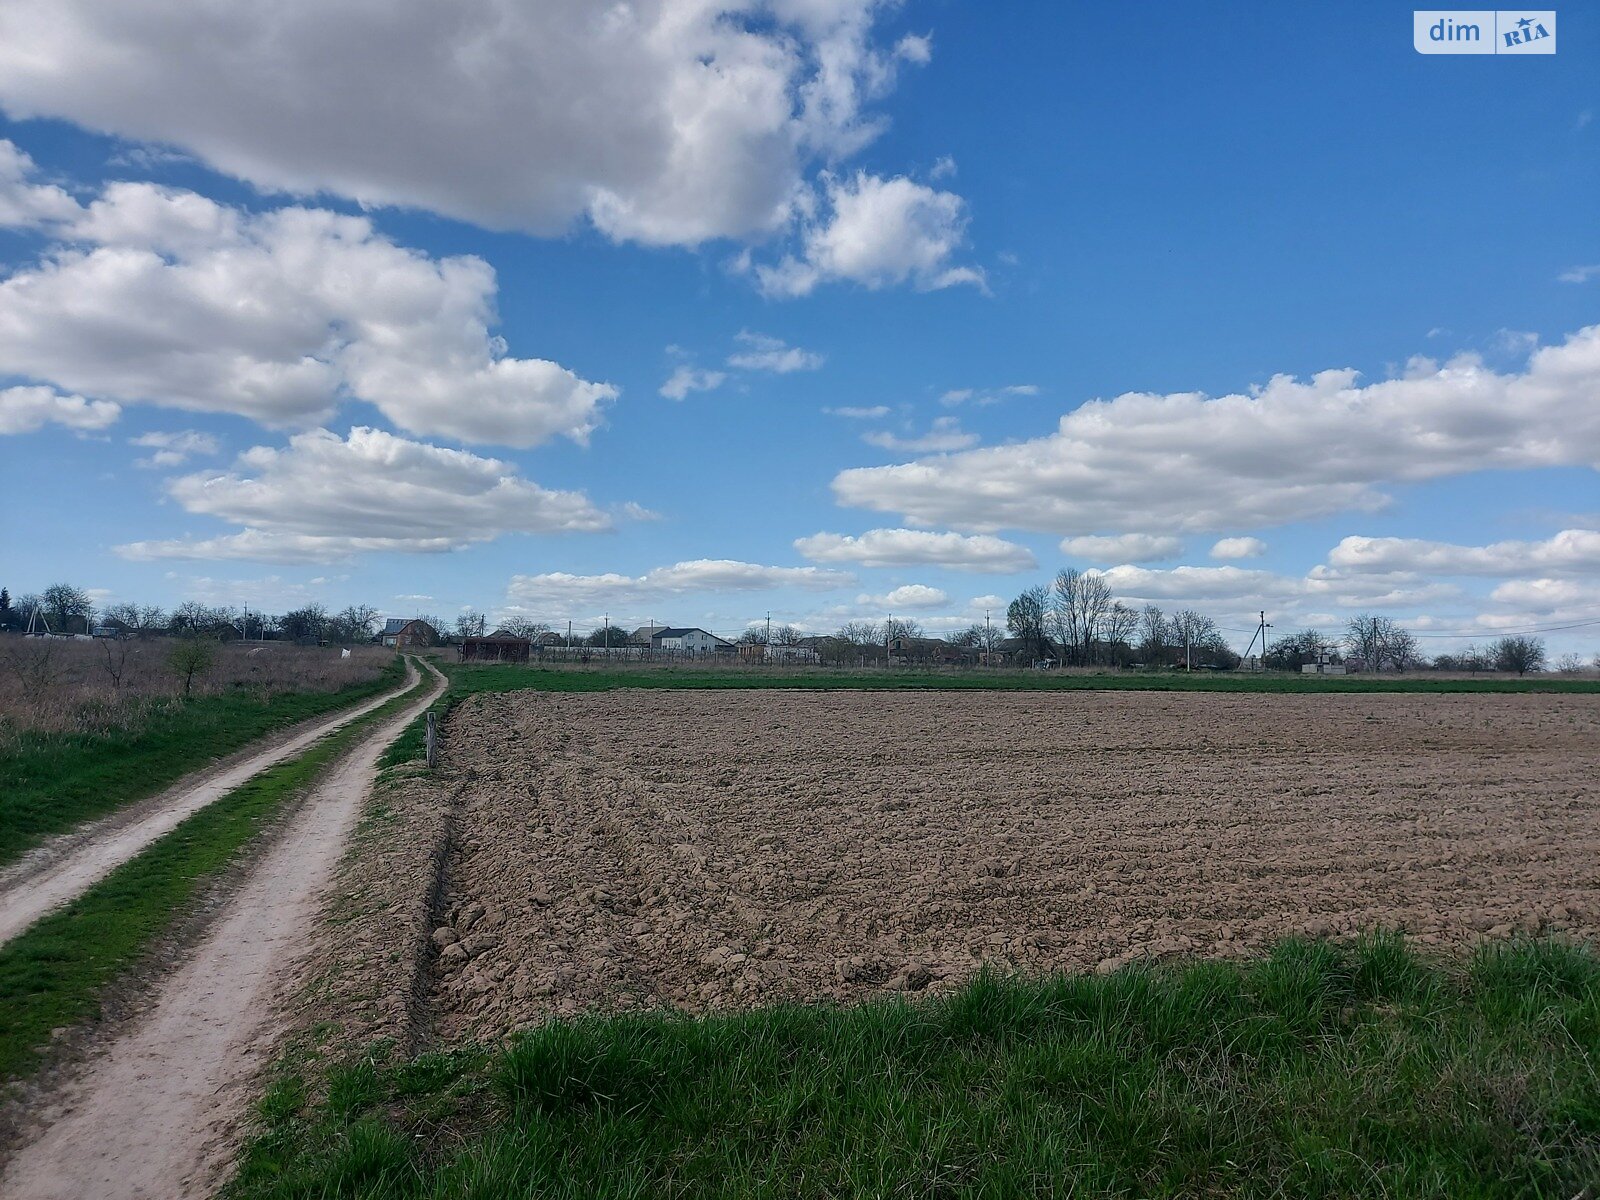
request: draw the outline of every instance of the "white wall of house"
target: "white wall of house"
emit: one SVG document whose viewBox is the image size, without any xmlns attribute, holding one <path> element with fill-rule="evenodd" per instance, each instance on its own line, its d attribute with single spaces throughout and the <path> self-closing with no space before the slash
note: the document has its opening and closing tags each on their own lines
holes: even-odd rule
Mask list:
<svg viewBox="0 0 1600 1200">
<path fill-rule="evenodd" d="M 659 637 L 654 641 L 658 648 L 698 653 L 708 653 L 722 646 L 729 645 L 726 641 L 704 631 L 695 629 L 673 636 Z"/>
</svg>

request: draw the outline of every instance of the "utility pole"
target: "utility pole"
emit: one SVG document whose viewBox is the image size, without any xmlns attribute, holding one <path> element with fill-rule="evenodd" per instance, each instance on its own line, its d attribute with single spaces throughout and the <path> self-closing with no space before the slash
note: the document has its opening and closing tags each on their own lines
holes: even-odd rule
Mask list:
<svg viewBox="0 0 1600 1200">
<path fill-rule="evenodd" d="M 610 641 L 609 636 L 609 614 L 607 611 L 604 616 L 603 648 L 607 657 L 609 658 Z"/>
<path fill-rule="evenodd" d="M 1267 630 L 1272 627 L 1265 619 L 1265 614 L 1263 609 L 1260 613 L 1260 620 L 1259 635 L 1261 643 L 1261 664 L 1263 671 L 1266 666 L 1267 648 Z"/>
<path fill-rule="evenodd" d="M 888 616 L 885 627 L 885 666 L 887 671 L 890 665 L 890 645 L 893 629 L 893 625 L 892 612 Z"/>
<path fill-rule="evenodd" d="M 1189 623 L 1185 620 L 1184 629 L 1185 673 L 1192 673 L 1192 663 L 1190 645 L 1190 641 L 1191 633 Z"/>
<path fill-rule="evenodd" d="M 986 608 L 985 621 L 985 634 L 983 660 L 986 667 L 990 664 L 990 650 L 992 643 L 992 634 L 990 622 L 990 610 Z"/>
</svg>

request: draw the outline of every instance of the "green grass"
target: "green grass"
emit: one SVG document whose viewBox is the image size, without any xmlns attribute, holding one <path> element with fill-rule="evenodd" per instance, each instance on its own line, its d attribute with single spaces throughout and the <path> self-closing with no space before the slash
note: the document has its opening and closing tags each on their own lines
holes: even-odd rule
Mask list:
<svg viewBox="0 0 1600 1200">
<path fill-rule="evenodd" d="M 48 915 L 0 949 L 0 1081 L 27 1076 L 38 1067 L 56 1029 L 76 1025 L 97 1014 L 105 987 L 138 960 L 156 938 L 172 928 L 204 883 L 233 862 L 289 799 L 313 784 L 333 758 L 430 684 L 425 677 L 413 689 L 312 745 L 304 754 L 273 766 L 195 814 L 62 909 Z"/>
<path fill-rule="evenodd" d="M 1280 693 L 1454 692 L 1509 693 L 1539 692 L 1600 694 L 1600 680 L 1575 680 L 1532 677 L 1437 678 L 1422 674 L 1399 676 L 1308 676 L 1266 673 L 1140 672 L 1081 674 L 1019 670 L 989 671 L 945 669 L 840 670 L 828 669 L 722 669 L 693 667 L 563 668 L 498 665 L 445 664 L 453 695 L 528 689 L 559 692 L 603 691 L 624 688 L 671 689 L 755 688 L 929 690 L 1133 690 Z"/>
<path fill-rule="evenodd" d="M 148 722 L 136 731 L 99 736 L 51 735 L 32 739 L 26 748 L 0 756 L 0 867 L 14 860 L 46 838 L 106 814 L 123 805 L 157 793 L 220 756 L 228 755 L 279 729 L 353 705 L 400 684 L 405 669 L 397 654 L 376 679 L 333 693 L 282 693 L 264 701 L 244 693 L 210 696 L 154 709 Z"/>
<path fill-rule="evenodd" d="M 1209 963 L 1035 980 L 982 977 L 951 997 L 848 1008 L 786 1007 L 695 1020 L 681 1015 L 596 1016 L 540 1026 L 501 1050 L 471 1049 L 394 1062 L 377 1055 L 341 1064 L 314 1082 L 286 1063 L 261 1104 L 262 1132 L 245 1152 L 232 1197 L 798 1197 L 919 1196 L 1551 1197 L 1566 1200 L 1600 1178 L 1600 961 L 1587 949 L 1545 942 L 1486 948 L 1464 970 L 1418 961 L 1397 938 L 1376 936 L 1353 946 L 1291 941 L 1256 963 Z"/>
</svg>

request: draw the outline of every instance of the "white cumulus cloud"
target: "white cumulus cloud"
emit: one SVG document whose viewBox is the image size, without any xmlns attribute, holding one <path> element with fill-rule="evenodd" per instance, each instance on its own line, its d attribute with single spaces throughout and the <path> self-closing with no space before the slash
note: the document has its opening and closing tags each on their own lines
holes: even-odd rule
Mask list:
<svg viewBox="0 0 1600 1200">
<path fill-rule="evenodd" d="M 1087 535 L 1063 539 L 1060 544 L 1061 552 L 1072 556 L 1106 562 L 1131 563 L 1166 560 L 1180 556 L 1183 552 L 1183 542 L 1174 536 L 1130 533 L 1118 535 Z"/>
<path fill-rule="evenodd" d="M 857 152 L 884 128 L 869 106 L 893 87 L 898 64 L 927 62 L 930 43 L 915 35 L 882 45 L 874 26 L 884 0 L 540 0 L 395 1 L 377 6 L 357 0 L 280 0 L 276 3 L 195 5 L 178 0 L 16 0 L 0 10 L 0 101 L 13 116 L 56 116 L 123 137 L 174 146 L 258 187 L 301 195 L 330 192 L 368 204 L 423 208 L 490 227 L 554 233 L 584 218 L 612 238 L 667 245 L 766 234 L 789 222 L 809 165 Z"/>
<path fill-rule="evenodd" d="M 134 542 L 116 548 L 126 559 L 245 559 L 276 562 L 334 561 L 368 551 L 433 552 L 450 550 L 510 533 L 591 532 L 609 528 L 612 520 L 579 492 L 548 490 L 517 476 L 515 467 L 502 461 L 404 439 L 381 431 L 357 427 L 345 439 L 323 429 L 296 435 L 285 448 L 255 447 L 240 455 L 232 470 L 196 472 L 170 480 L 166 490 L 189 513 L 217 518 L 244 528 L 235 533 L 206 538 Z"/>
<path fill-rule="evenodd" d="M 77 395 L 64 395 L 47 386 L 15 386 L 0 390 L 0 435 L 31 433 L 48 424 L 55 424 L 79 431 L 99 431 L 116 422 L 121 412 L 120 406 L 110 401 L 89 400 Z"/>
<path fill-rule="evenodd" d="M 937 588 L 920 584 L 911 584 L 898 587 L 883 595 L 861 594 L 856 599 L 856 604 L 864 608 L 915 611 L 923 611 L 941 608 L 948 604 L 949 599 L 947 593 Z"/>
<path fill-rule="evenodd" d="M 473 256 L 435 259 L 387 240 L 366 219 L 296 206 L 252 215 L 189 192 L 140 183 L 113 183 L 85 209 L 40 227 L 60 241 L 36 263 L 0 280 L 0 370 L 100 399 L 242 415 L 275 427 L 325 421 L 344 397 L 368 401 L 407 432 L 526 447 L 563 435 L 584 442 L 617 389 L 585 380 L 551 361 L 510 357 L 491 331 L 497 285 L 493 268 Z"/>
<path fill-rule="evenodd" d="M 961 429 L 958 417 L 937 417 L 926 432 L 907 436 L 900 436 L 891 431 L 872 431 L 863 435 L 862 440 L 868 444 L 892 451 L 916 453 L 947 452 L 963 450 L 974 446 L 979 440 L 977 435 Z"/>
<path fill-rule="evenodd" d="M 1283 375 L 1248 393 L 1213 398 L 1195 393 L 1125 395 L 1085 404 L 1061 418 L 1056 432 L 1045 437 L 890 466 L 845 470 L 834 479 L 835 496 L 846 505 L 901 514 L 912 524 L 983 530 L 1018 528 L 1070 534 L 1165 527 L 1179 533 L 1279 525 L 1347 510 L 1372 511 L 1387 504 L 1384 483 L 1421 481 L 1474 471 L 1560 466 L 1600 467 L 1600 325 L 1533 352 L 1524 371 L 1502 374 L 1467 354 L 1442 365 L 1416 358 L 1402 377 L 1360 386 L 1353 370 L 1325 371 L 1304 382 Z"/>
<path fill-rule="evenodd" d="M 130 445 L 151 449 L 153 453 L 136 461 L 137 466 L 154 469 L 176 467 L 192 456 L 217 454 L 219 446 L 215 436 L 193 430 L 179 431 L 154 431 L 128 439 Z"/>
<path fill-rule="evenodd" d="M 726 381 L 727 375 L 720 371 L 700 369 L 680 364 L 659 390 L 659 394 L 672 400 L 683 401 L 691 392 L 714 390 Z"/>
<path fill-rule="evenodd" d="M 621 611 L 694 593 L 748 592 L 787 587 L 826 592 L 855 582 L 850 573 L 811 567 L 779 567 L 736 560 L 687 560 L 636 576 L 614 573 L 584 575 L 561 572 L 514 576 L 508 585 L 507 602 L 521 610 L 566 613 L 598 611 L 608 606 Z"/>
<path fill-rule="evenodd" d="M 851 282 L 873 289 L 908 283 L 925 292 L 962 284 L 985 286 L 980 269 L 953 263 L 966 240 L 966 203 L 954 193 L 940 191 L 904 177 L 884 178 L 860 171 L 850 178 L 825 178 L 824 217 L 806 224 L 799 255 L 788 255 L 775 265 L 759 265 L 754 269 L 762 292 L 773 297 L 805 296 L 826 282 Z"/>
<path fill-rule="evenodd" d="M 765 371 L 784 374 L 805 370 L 818 370 L 825 362 L 824 355 L 786 344 L 782 339 L 763 334 L 742 330 L 735 338 L 746 347 L 728 358 L 728 365 L 739 369 Z"/>
<path fill-rule="evenodd" d="M 1267 546 L 1261 539 L 1245 536 L 1221 538 L 1211 546 L 1210 557 L 1220 560 L 1234 560 L 1260 557 L 1266 552 Z"/>
<path fill-rule="evenodd" d="M 1034 556 L 1027 548 L 991 535 L 968 536 L 955 533 L 900 529 L 874 529 L 857 536 L 823 532 L 794 540 L 794 547 L 806 558 L 816 562 L 851 563 L 865 567 L 894 567 L 929 565 L 971 572 L 1006 574 L 1032 569 L 1038 565 Z"/>
<path fill-rule="evenodd" d="M 1343 539 L 1329 554 L 1329 565 L 1350 572 L 1420 572 L 1441 575 L 1507 576 L 1531 572 L 1600 574 L 1600 530 L 1566 529 L 1543 541 L 1504 541 L 1481 546 L 1471 546 L 1408 538 L 1351 536 Z"/>
</svg>

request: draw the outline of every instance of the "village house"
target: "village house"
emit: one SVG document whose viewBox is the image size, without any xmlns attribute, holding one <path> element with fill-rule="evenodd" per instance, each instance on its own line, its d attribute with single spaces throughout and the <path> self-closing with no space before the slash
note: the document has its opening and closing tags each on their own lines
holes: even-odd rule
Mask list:
<svg viewBox="0 0 1600 1200">
<path fill-rule="evenodd" d="M 697 627 L 665 627 L 659 629 L 651 636 L 650 644 L 653 649 L 696 655 L 707 655 L 715 653 L 731 653 L 734 649 L 734 643 Z"/>
<path fill-rule="evenodd" d="M 388 618 L 380 635 L 381 645 L 391 648 L 426 647 L 436 645 L 439 640 L 438 632 L 428 623 L 420 619 Z"/>
<path fill-rule="evenodd" d="M 940 665 L 952 665 L 973 661 L 973 653 L 937 638 L 897 637 L 889 641 L 888 650 L 891 664 Z"/>
</svg>

